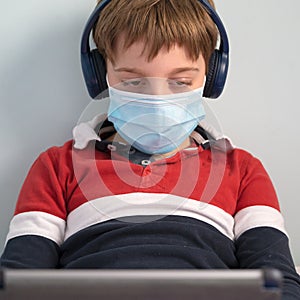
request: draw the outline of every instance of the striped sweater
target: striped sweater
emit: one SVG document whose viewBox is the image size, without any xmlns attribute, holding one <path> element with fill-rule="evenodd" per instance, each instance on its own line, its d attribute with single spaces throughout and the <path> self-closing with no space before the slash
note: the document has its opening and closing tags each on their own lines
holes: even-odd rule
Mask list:
<svg viewBox="0 0 300 300">
<path fill-rule="evenodd" d="M 1 266 L 16 268 L 115 268 L 130 269 L 149 268 L 153 269 L 228 268 L 260 268 L 266 266 L 278 268 L 284 275 L 284 299 L 300 299 L 300 282 L 290 252 L 283 219 L 276 194 L 270 179 L 260 161 L 244 150 L 232 147 L 226 139 L 211 142 L 211 147 L 195 138 L 194 145 L 167 158 L 156 159 L 120 144 L 103 143 L 98 141 L 90 141 L 84 149 L 76 149 L 72 140 L 59 147 L 53 147 L 42 153 L 33 164 L 21 189 L 1 260 Z"/>
</svg>

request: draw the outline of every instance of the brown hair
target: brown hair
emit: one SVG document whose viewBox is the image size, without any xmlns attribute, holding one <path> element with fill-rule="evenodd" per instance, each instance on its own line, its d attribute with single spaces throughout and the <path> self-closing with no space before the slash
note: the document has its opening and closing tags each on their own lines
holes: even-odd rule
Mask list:
<svg viewBox="0 0 300 300">
<path fill-rule="evenodd" d="M 196 60 L 202 53 L 207 66 L 210 57 L 216 45 L 218 36 L 218 31 L 214 23 L 202 5 L 198 0 L 112 0 L 102 11 L 93 32 L 93 38 L 98 49 L 105 59 L 114 60 L 114 43 L 121 33 L 125 35 L 125 49 L 130 47 L 134 43 L 138 41 L 145 41 L 145 46 L 144 50 L 148 55 L 149 62 L 157 55 L 161 48 L 166 47 L 168 50 L 176 44 L 185 48 L 190 58 Z M 209 0 L 210 4 L 214 7 L 213 0 Z"/>
</svg>

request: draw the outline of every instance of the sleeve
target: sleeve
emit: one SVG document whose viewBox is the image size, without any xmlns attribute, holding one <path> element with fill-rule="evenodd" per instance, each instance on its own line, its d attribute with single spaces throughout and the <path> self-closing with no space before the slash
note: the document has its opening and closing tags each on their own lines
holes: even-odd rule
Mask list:
<svg viewBox="0 0 300 300">
<path fill-rule="evenodd" d="M 7 244 L 1 257 L 1 267 L 8 268 L 17 268 L 46 269 L 54 268 L 58 267 L 59 255 L 59 246 L 54 242 L 46 238 L 40 236 L 30 235 L 23 235 L 9 240 Z"/>
<path fill-rule="evenodd" d="M 260 161 L 255 158 L 250 157 L 244 167 L 235 217 L 235 225 L 236 255 L 239 262 L 240 268 L 247 268 L 251 269 L 256 268 L 270 267 L 275 268 L 281 271 L 283 276 L 283 300 L 300 300 L 300 278 L 296 271 L 290 250 L 288 237 L 284 225 L 284 220 L 279 205 L 275 190 L 267 173 Z"/>
<path fill-rule="evenodd" d="M 39 156 L 32 166 L 25 180 L 20 192 L 14 215 L 11 221 L 5 245 L 4 251 L 1 258 L 1 266 L 12 268 L 56 268 L 59 260 L 59 248 L 63 241 L 64 237 L 66 222 L 66 214 L 65 194 L 61 178 L 63 166 L 56 163 L 55 155 L 48 150 Z"/>
<path fill-rule="evenodd" d="M 236 242 L 236 248 L 237 250 L 236 255 L 240 265 L 240 268 L 251 269 L 258 269 L 264 267 L 271 267 L 280 270 L 284 279 L 282 300 L 300 300 L 300 279 L 295 269 L 293 260 L 289 248 L 288 237 L 283 232 L 271 227 L 259 227 L 248 230 L 239 237 Z"/>
</svg>

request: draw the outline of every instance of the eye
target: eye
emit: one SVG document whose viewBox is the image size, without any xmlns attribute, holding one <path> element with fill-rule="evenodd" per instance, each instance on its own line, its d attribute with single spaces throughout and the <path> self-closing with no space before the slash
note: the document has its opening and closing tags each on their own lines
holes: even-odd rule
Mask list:
<svg viewBox="0 0 300 300">
<path fill-rule="evenodd" d="M 168 82 L 169 88 L 172 93 L 179 93 L 188 92 L 191 88 L 192 84 L 192 80 L 184 79 L 180 80 L 176 79 L 171 79 L 173 80 L 168 80 Z"/>
<path fill-rule="evenodd" d="M 142 80 L 143 79 L 134 79 L 132 80 L 122 80 L 122 82 L 123 86 L 128 87 L 138 87 L 144 84 Z"/>
<path fill-rule="evenodd" d="M 175 87 L 179 87 L 177 88 L 190 86 L 192 85 L 192 81 L 190 80 L 184 80 L 186 79 L 180 80 L 173 79 L 168 81 L 170 86 Z"/>
</svg>

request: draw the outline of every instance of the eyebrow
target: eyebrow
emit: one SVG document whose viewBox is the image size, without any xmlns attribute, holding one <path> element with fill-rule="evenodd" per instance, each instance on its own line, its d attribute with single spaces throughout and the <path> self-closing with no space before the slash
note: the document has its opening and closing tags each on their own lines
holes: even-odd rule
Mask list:
<svg viewBox="0 0 300 300">
<path fill-rule="evenodd" d="M 184 72 L 188 72 L 192 71 L 195 72 L 199 72 L 200 70 L 199 68 L 193 67 L 178 67 L 180 68 L 176 68 L 171 71 L 171 74 L 175 74 Z"/>
<path fill-rule="evenodd" d="M 170 75 L 174 75 L 180 73 L 193 71 L 191 72 L 199 72 L 200 70 L 199 68 L 193 67 L 181 67 L 173 69 L 170 73 Z M 143 70 L 136 68 L 122 67 L 120 68 L 114 68 L 114 71 L 117 72 L 125 72 L 137 74 L 143 74 Z"/>
</svg>

